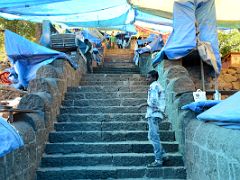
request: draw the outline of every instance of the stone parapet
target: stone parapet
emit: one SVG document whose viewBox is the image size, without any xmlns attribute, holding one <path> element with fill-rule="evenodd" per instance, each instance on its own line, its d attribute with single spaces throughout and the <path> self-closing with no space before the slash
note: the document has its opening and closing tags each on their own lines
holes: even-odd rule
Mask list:
<svg viewBox="0 0 240 180">
<path fill-rule="evenodd" d="M 185 147 L 186 151 L 185 156 L 185 160 L 189 179 L 190 178 L 195 180 L 210 179 L 208 180 L 215 179 L 222 180 L 231 179 L 235 180 L 239 179 L 240 167 L 240 144 L 239 139 L 240 135 L 240 131 L 223 128 L 209 123 L 205 123 L 194 119 L 189 122 L 187 127 L 185 128 L 186 134 L 186 140 Z"/>
<path fill-rule="evenodd" d="M 74 87 L 79 85 L 82 75 L 86 73 L 86 63 L 77 53 L 76 60 L 80 67 L 75 71 L 66 60 L 60 59 L 55 60 L 51 64 L 41 67 L 37 72 L 36 78 L 29 83 L 28 94 L 23 96 L 17 108 L 37 110 L 39 113 L 21 113 L 14 115 L 14 123 L 11 124 L 16 128 L 23 139 L 24 143 L 24 146 L 8 154 L 0 159 L 0 179 L 7 180 L 21 179 L 24 180 L 31 180 L 36 178 L 36 169 L 39 165 L 43 153 L 45 148 L 45 144 L 47 141 L 49 132 L 53 129 L 54 123 L 59 112 L 62 100 L 63 100 L 68 87 Z"/>
</svg>

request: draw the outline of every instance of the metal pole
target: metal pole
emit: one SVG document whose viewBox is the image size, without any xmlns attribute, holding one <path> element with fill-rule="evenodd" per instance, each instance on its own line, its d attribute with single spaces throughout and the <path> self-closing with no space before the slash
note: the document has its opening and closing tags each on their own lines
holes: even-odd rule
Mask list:
<svg viewBox="0 0 240 180">
<path fill-rule="evenodd" d="M 205 90 L 205 84 L 204 71 L 202 59 L 200 57 L 201 70 L 201 74 L 202 84 L 202 88 L 204 92 Z"/>
</svg>

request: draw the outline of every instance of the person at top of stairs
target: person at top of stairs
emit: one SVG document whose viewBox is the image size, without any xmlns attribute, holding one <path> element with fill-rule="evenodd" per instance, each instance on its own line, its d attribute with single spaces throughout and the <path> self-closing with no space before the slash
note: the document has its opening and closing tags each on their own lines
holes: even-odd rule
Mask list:
<svg viewBox="0 0 240 180">
<path fill-rule="evenodd" d="M 92 60 L 92 56 L 91 52 L 92 54 L 92 49 L 93 49 L 92 45 L 88 39 L 84 39 L 84 43 L 86 44 L 86 48 L 84 54 L 87 60 L 87 69 L 88 73 L 93 73 Z"/>
<path fill-rule="evenodd" d="M 161 167 L 163 163 L 163 160 L 166 159 L 165 154 L 165 152 L 160 142 L 159 130 L 159 126 L 158 123 L 164 118 L 165 104 L 165 95 L 162 87 L 158 81 L 158 72 L 154 70 L 148 72 L 146 80 L 150 85 L 150 87 L 148 91 L 148 97 L 147 102 L 146 104 L 142 104 L 138 107 L 140 108 L 144 106 L 147 106 L 147 110 L 145 118 L 149 119 L 148 120 L 148 138 L 151 142 L 153 146 L 154 151 L 155 161 L 147 165 L 149 167 Z"/>
</svg>

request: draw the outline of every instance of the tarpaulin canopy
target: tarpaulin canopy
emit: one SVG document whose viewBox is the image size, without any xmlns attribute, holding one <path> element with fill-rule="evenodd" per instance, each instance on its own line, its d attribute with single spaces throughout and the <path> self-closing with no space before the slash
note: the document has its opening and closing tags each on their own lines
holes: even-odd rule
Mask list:
<svg viewBox="0 0 240 180">
<path fill-rule="evenodd" d="M 236 0 L 215 0 L 216 13 L 216 17 L 218 26 L 229 27 L 235 27 L 239 28 L 240 26 L 240 12 L 239 14 L 240 1 Z M 175 1 L 178 2 L 187 2 L 190 0 L 140 0 L 142 1 L 136 0 L 129 0 L 129 3 L 134 7 L 138 9 L 147 13 L 167 18 L 171 19 L 173 14 L 173 5 Z M 201 2 L 205 3 L 209 0 L 195 0 L 196 3 Z M 213 17 L 208 17 L 211 18 Z"/>
<path fill-rule="evenodd" d="M 142 12 L 143 11 L 135 10 L 135 21 L 139 21 L 155 24 L 161 25 L 165 25 L 172 26 L 172 20 L 165 18 L 157 16 Z"/>
<path fill-rule="evenodd" d="M 126 32 L 130 32 L 131 33 L 136 34 L 137 32 L 134 26 L 135 25 L 130 24 L 126 24 L 126 25 L 110 26 L 101 28 L 98 29 L 103 30 L 118 30 Z"/>
<path fill-rule="evenodd" d="M 204 0 L 200 1 L 200 0 L 195 3 L 196 1 L 193 0 L 174 2 L 174 18 L 173 31 L 170 36 L 166 44 L 160 53 L 155 57 L 153 64 L 157 64 L 159 62 L 163 59 L 165 54 L 169 59 L 178 59 L 183 57 L 190 53 L 197 45 L 197 31 L 199 31 L 199 41 L 205 41 L 210 43 L 213 50 L 218 68 L 218 75 L 221 68 L 221 62 L 218 45 L 217 33 L 216 24 L 215 11 L 214 0 L 209 0 L 204 2 Z M 198 26 L 196 31 L 196 22 L 198 22 Z"/>
<path fill-rule="evenodd" d="M 41 22 L 44 20 L 49 20 L 53 23 L 63 23 L 71 27 L 102 27 L 119 25 L 130 24 L 134 19 L 134 11 L 131 7 L 126 0 L 116 0 L 112 1 L 108 0 L 95 0 L 81 1 L 77 0 L 55 1 L 46 1 L 22 0 L 14 1 L 8 1 L 0 4 L 0 16 L 9 19 L 15 19 L 26 20 L 36 22 Z M 16 6 L 13 2 L 17 2 Z"/>
<path fill-rule="evenodd" d="M 26 87 L 31 79 L 35 78 L 36 74 L 36 71 L 42 66 L 50 63 L 54 60 L 58 58 L 60 58 L 67 59 L 74 68 L 77 68 L 78 66 L 71 58 L 64 53 L 49 49 L 45 47 L 32 42 L 28 40 L 23 37 L 16 34 L 8 30 L 5 30 L 5 47 L 9 60 L 14 67 L 17 74 L 18 74 L 18 78 L 19 84 L 15 86 L 18 88 L 21 86 Z"/>
</svg>

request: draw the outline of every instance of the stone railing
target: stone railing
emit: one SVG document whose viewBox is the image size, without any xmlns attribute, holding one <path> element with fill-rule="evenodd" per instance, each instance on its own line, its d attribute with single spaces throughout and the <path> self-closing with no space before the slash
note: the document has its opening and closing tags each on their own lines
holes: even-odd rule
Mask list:
<svg viewBox="0 0 240 180">
<path fill-rule="evenodd" d="M 82 76 L 86 71 L 86 63 L 78 54 L 76 58 L 79 66 L 78 70 L 74 70 L 66 60 L 58 59 L 51 63 L 40 68 L 37 72 L 36 78 L 29 83 L 28 94 L 23 97 L 20 102 L 18 108 L 23 109 L 39 110 L 39 113 L 26 113 L 16 114 L 14 117 L 14 123 L 11 124 L 17 129 L 24 141 L 24 146 L 8 154 L 2 158 L 0 158 L 0 179 L 5 180 L 22 179 L 27 180 L 36 179 L 36 169 L 39 165 L 43 153 L 45 148 L 45 144 L 48 140 L 48 133 L 52 130 L 61 105 L 61 101 L 64 99 L 64 95 L 67 90 L 67 87 L 72 86 L 78 86 Z"/>
<path fill-rule="evenodd" d="M 236 130 L 227 129 L 208 123 L 201 122 L 196 119 L 196 114 L 190 111 L 184 110 L 180 110 L 182 106 L 193 101 L 192 91 L 195 91 L 195 86 L 187 70 L 181 65 L 181 61 L 173 61 L 163 60 L 155 69 L 159 72 L 160 82 L 164 86 L 166 93 L 166 99 L 167 103 L 166 112 L 169 120 L 172 124 L 172 127 L 175 132 L 176 139 L 180 145 L 180 151 L 184 156 L 185 164 L 187 171 L 187 175 L 188 179 L 200 180 L 205 179 L 238 179 L 240 171 L 240 142 L 239 144 L 240 131 Z M 151 65 L 151 61 L 150 57 L 145 57 L 143 62 L 140 63 L 141 72 L 145 74 L 149 70 L 153 69 Z"/>
</svg>

